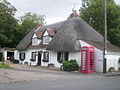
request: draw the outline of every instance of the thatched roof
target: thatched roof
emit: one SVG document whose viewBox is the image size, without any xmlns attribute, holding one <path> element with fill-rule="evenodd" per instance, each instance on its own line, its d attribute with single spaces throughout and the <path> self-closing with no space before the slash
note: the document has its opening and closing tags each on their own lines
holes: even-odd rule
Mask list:
<svg viewBox="0 0 120 90">
<path fill-rule="evenodd" d="M 103 43 L 104 42 L 98 42 L 94 41 L 82 40 L 89 44 L 101 50 L 103 50 L 104 47 L 102 46 L 104 46 Z M 107 43 L 107 51 L 110 52 L 120 52 L 120 47 L 114 45 L 108 42 Z"/>
<path fill-rule="evenodd" d="M 73 51 L 80 50 L 80 45 L 78 41 L 78 39 L 83 39 L 91 41 L 101 42 L 103 41 L 103 37 L 90 26 L 84 21 L 80 18 L 79 17 L 75 17 L 75 18 L 69 20 L 65 23 L 64 24 L 64 25 L 58 33 L 57 33 L 49 44 L 47 48 L 49 50 L 64 51 Z"/>
<path fill-rule="evenodd" d="M 31 40 L 34 33 L 34 29 L 28 33 L 20 42 L 17 46 L 16 49 L 19 50 L 23 50 L 27 48 L 31 43 Z"/>
<path fill-rule="evenodd" d="M 60 31 L 57 32 L 59 33 L 57 33 L 49 44 L 47 48 L 49 50 L 64 51 L 73 51 L 80 50 L 80 45 L 78 40 L 77 39 L 77 33 L 75 31 L 73 26 L 74 22 L 66 22 L 66 24 L 62 27 Z"/>
<path fill-rule="evenodd" d="M 45 26 L 41 26 L 43 27 L 37 29 L 36 31 L 35 29 L 35 32 L 43 32 L 43 33 L 48 29 L 53 30 L 52 33 L 53 37 L 54 36 L 50 43 L 48 44 L 47 48 L 48 50 L 63 51 L 76 51 L 80 50 L 80 45 L 79 40 L 82 40 L 96 47 L 97 48 L 102 50 L 103 48 L 103 36 L 100 34 L 89 25 L 83 20 L 79 17 L 72 17 L 74 18 L 70 19 L 64 21 L 49 25 Z M 31 43 L 31 39 L 34 33 L 34 30 L 30 32 L 29 31 L 28 35 L 26 35 L 22 41 L 18 44 L 17 49 L 19 50 L 23 50 L 27 48 Z M 108 46 L 108 50 L 110 51 L 114 51 L 116 52 L 120 51 L 120 48 L 111 44 L 108 42 L 109 43 Z M 56 35 L 53 35 L 53 31 L 54 33 Z"/>
<path fill-rule="evenodd" d="M 16 49 L 19 50 L 24 50 L 31 44 L 31 40 L 34 33 L 35 32 L 39 31 L 37 32 L 43 32 L 47 29 L 45 28 L 50 28 L 54 30 L 56 32 L 63 26 L 61 25 L 65 25 L 64 24 L 66 21 L 67 20 L 63 21 L 53 24 L 45 26 L 42 26 L 41 28 L 41 26 L 36 29 L 34 29 L 25 36 L 20 42 L 17 46 Z"/>
</svg>

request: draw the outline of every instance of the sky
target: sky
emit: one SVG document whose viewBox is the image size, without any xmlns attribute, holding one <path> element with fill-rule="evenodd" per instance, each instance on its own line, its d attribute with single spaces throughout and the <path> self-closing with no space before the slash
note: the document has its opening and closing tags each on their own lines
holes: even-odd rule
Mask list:
<svg viewBox="0 0 120 90">
<path fill-rule="evenodd" d="M 51 24 L 57 22 L 65 20 L 69 16 L 72 11 L 72 7 L 73 9 L 75 5 L 75 10 L 77 10 L 78 11 L 81 6 L 82 1 L 80 0 L 6 0 L 9 2 L 14 6 L 17 10 L 15 17 L 17 18 L 24 15 L 25 13 L 30 12 L 37 13 L 39 15 L 44 15 L 46 16 L 45 20 L 47 24 Z M 120 4 L 120 0 L 116 0 L 114 1 L 118 4 Z"/>
</svg>

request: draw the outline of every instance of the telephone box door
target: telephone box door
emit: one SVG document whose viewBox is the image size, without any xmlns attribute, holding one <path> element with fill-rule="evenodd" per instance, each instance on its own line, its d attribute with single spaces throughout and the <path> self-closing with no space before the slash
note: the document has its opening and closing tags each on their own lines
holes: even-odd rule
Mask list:
<svg viewBox="0 0 120 90">
<path fill-rule="evenodd" d="M 82 47 L 81 54 L 81 63 L 80 72 L 85 73 L 93 73 L 94 71 L 94 56 L 95 50 L 94 52 L 94 47 L 90 47 L 84 46 L 86 47 Z"/>
</svg>

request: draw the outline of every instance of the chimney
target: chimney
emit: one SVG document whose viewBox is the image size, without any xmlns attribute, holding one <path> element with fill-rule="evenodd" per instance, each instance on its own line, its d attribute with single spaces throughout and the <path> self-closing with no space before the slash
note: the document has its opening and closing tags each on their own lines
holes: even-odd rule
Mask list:
<svg viewBox="0 0 120 90">
<path fill-rule="evenodd" d="M 78 15 L 76 10 L 72 9 L 72 13 L 70 14 L 68 19 L 71 19 L 75 17 L 79 17 L 79 15 Z"/>
</svg>

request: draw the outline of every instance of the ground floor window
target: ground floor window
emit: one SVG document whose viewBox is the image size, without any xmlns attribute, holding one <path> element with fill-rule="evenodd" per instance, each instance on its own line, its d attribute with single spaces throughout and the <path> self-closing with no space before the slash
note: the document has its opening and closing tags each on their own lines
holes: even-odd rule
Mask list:
<svg viewBox="0 0 120 90">
<path fill-rule="evenodd" d="M 63 60 L 68 60 L 68 57 L 69 53 L 67 52 L 58 52 L 57 55 L 57 61 L 60 63 L 62 63 Z"/>
<path fill-rule="evenodd" d="M 43 55 L 43 62 L 49 62 L 49 52 L 44 52 Z"/>
<path fill-rule="evenodd" d="M 32 52 L 31 57 L 31 61 L 36 61 L 36 53 L 38 52 Z"/>
<path fill-rule="evenodd" d="M 19 59 L 22 61 L 24 61 L 25 57 L 25 53 L 20 53 L 19 55 Z"/>
</svg>

